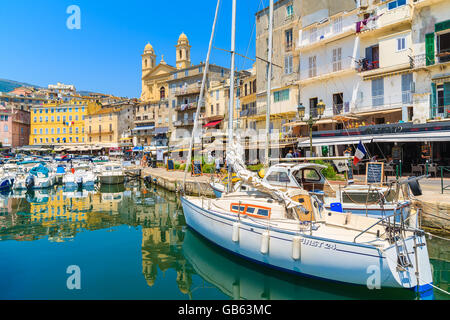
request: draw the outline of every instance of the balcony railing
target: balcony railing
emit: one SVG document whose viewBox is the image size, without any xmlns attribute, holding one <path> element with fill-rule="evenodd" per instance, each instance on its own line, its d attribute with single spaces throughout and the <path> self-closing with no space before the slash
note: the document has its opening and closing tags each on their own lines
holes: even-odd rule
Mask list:
<svg viewBox="0 0 450 320">
<path fill-rule="evenodd" d="M 333 114 L 335 115 L 339 115 L 343 114 L 343 105 L 342 103 L 340 104 L 334 104 L 333 107 Z"/>
<path fill-rule="evenodd" d="M 305 80 L 313 78 L 318 77 L 329 75 L 334 73 L 343 71 L 348 70 L 353 70 L 354 67 L 352 63 L 352 59 L 348 58 L 349 59 L 342 59 L 335 61 L 330 62 L 332 63 L 323 63 L 319 62 L 319 67 L 308 68 L 300 72 L 300 80 Z"/>
<path fill-rule="evenodd" d="M 176 127 L 185 126 L 189 126 L 194 124 L 194 120 L 192 119 L 181 119 L 176 121 L 172 124 Z"/>
<path fill-rule="evenodd" d="M 195 85 L 185 88 L 177 88 L 175 91 L 175 96 L 178 96 L 187 95 L 200 93 L 201 87 L 200 85 Z"/>
<path fill-rule="evenodd" d="M 370 61 L 366 58 L 362 58 L 364 59 L 358 60 L 356 66 L 356 70 L 359 72 L 363 72 L 378 69 L 379 67 L 379 62 L 378 60 L 374 60 Z"/>
<path fill-rule="evenodd" d="M 197 108 L 197 102 L 190 102 L 192 103 L 184 104 L 179 104 L 177 107 L 176 105 L 175 111 L 183 111 L 195 109 Z"/>
</svg>

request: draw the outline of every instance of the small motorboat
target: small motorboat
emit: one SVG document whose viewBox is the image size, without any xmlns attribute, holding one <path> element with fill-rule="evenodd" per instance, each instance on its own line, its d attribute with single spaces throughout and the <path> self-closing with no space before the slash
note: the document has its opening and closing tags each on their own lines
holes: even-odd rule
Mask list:
<svg viewBox="0 0 450 320">
<path fill-rule="evenodd" d="M 98 177 L 101 184 L 104 185 L 112 185 L 123 184 L 125 181 L 125 175 L 124 170 L 122 165 L 118 163 L 109 163 L 102 166 Z"/>
</svg>

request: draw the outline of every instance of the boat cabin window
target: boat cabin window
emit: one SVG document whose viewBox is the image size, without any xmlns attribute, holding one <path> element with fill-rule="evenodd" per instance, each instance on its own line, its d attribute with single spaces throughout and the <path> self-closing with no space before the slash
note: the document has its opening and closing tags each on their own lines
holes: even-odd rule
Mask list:
<svg viewBox="0 0 450 320">
<path fill-rule="evenodd" d="M 312 169 L 304 169 L 306 170 L 302 170 L 303 174 L 303 179 L 306 180 L 313 181 L 317 181 L 317 182 L 321 180 L 321 178 L 319 174 L 318 174 L 316 170 Z"/>
<path fill-rule="evenodd" d="M 231 204 L 231 212 L 238 213 L 243 214 L 241 215 L 246 215 L 259 218 L 270 218 L 271 213 L 271 209 L 267 207 L 265 207 L 249 204 L 241 204 L 241 205 L 234 203 L 235 204 Z M 240 206 L 240 210 L 239 212 L 239 208 Z"/>
<path fill-rule="evenodd" d="M 290 181 L 290 180 L 288 176 L 285 172 L 273 172 L 267 177 L 267 181 L 274 182 L 285 183 L 289 183 Z"/>
</svg>

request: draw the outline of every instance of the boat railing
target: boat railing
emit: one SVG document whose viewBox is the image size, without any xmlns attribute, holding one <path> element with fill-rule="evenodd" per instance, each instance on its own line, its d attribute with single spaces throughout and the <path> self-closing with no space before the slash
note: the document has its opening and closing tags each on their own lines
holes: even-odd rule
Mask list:
<svg viewBox="0 0 450 320">
<path fill-rule="evenodd" d="M 418 229 L 405 226 L 405 222 L 411 218 L 411 215 L 405 219 L 404 220 L 403 211 L 398 212 L 396 208 L 393 215 L 386 216 L 382 218 L 381 217 L 378 221 L 359 233 L 359 234 L 355 236 L 353 242 L 356 243 L 356 239 L 368 232 L 376 226 L 382 223 L 389 228 L 391 227 L 391 224 L 394 229 L 396 228 L 396 218 L 400 216 L 400 220 L 398 228 L 400 228 L 400 231 L 406 232 L 407 231 L 414 232 L 421 231 Z M 377 234 L 377 236 L 383 236 L 378 234 Z M 391 219 L 394 221 L 391 223 Z"/>
</svg>

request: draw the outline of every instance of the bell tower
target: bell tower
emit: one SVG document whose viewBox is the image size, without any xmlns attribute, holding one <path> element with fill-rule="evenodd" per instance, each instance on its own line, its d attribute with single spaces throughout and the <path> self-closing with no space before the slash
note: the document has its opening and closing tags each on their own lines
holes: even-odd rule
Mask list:
<svg viewBox="0 0 450 320">
<path fill-rule="evenodd" d="M 144 77 L 148 73 L 155 68 L 156 64 L 156 56 L 153 48 L 149 42 L 145 47 L 144 52 L 142 55 L 142 88 L 141 99 L 145 101 L 146 101 L 151 98 L 150 97 L 150 88 L 145 84 Z"/>
<path fill-rule="evenodd" d="M 176 65 L 177 69 L 183 69 L 191 66 L 190 55 L 190 50 L 191 46 L 189 45 L 189 41 L 187 37 L 183 32 L 178 39 L 178 43 L 176 46 Z"/>
<path fill-rule="evenodd" d="M 155 66 L 156 56 L 154 52 L 153 48 L 149 42 L 144 49 L 144 53 L 142 56 L 142 73 L 144 74 L 152 70 Z"/>
</svg>

